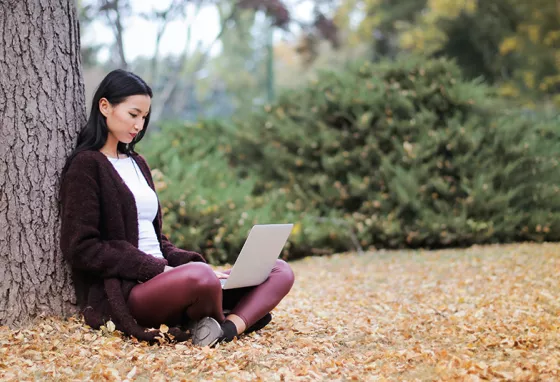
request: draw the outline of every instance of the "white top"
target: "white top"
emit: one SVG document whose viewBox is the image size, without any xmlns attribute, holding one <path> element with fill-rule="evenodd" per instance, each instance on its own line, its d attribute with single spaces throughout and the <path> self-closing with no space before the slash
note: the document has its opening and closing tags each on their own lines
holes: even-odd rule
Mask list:
<svg viewBox="0 0 560 382">
<path fill-rule="evenodd" d="M 153 221 L 157 215 L 158 205 L 158 201 L 156 193 L 151 189 L 139 168 L 132 158 L 109 158 L 108 158 L 134 196 L 138 213 L 138 229 L 139 235 L 138 248 L 142 251 L 155 257 L 163 258 L 153 224 Z"/>
</svg>

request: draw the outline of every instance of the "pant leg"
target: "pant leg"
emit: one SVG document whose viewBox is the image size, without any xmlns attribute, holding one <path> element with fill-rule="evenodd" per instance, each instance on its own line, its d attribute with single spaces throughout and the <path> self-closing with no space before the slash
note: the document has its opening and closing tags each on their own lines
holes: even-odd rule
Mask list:
<svg viewBox="0 0 560 382">
<path fill-rule="evenodd" d="M 247 327 L 249 327 L 276 307 L 280 302 L 288 293 L 293 285 L 294 281 L 294 275 L 289 265 L 284 260 L 277 260 L 275 265 L 266 281 L 259 285 L 254 287 L 233 289 L 223 291 L 223 308 L 232 309 L 231 313 L 236 315 L 243 319 Z"/>
<path fill-rule="evenodd" d="M 137 285 L 132 289 L 127 303 L 132 314 L 139 324 L 149 327 L 158 327 L 163 323 L 171 325 L 179 324 L 186 313 L 188 317 L 194 320 L 209 316 L 222 323 L 225 319 L 222 309 L 222 290 L 220 282 L 209 265 L 198 262 L 194 262 L 177 267 L 170 271 L 162 273 L 144 283 Z"/>
</svg>

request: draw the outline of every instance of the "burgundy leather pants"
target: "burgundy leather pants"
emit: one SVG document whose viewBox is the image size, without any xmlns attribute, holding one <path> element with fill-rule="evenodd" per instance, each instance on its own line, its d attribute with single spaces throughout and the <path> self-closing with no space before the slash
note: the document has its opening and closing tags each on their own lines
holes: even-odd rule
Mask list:
<svg viewBox="0 0 560 382">
<path fill-rule="evenodd" d="M 248 328 L 273 309 L 289 292 L 294 282 L 294 275 L 288 264 L 282 260 L 277 261 L 267 280 L 258 286 L 226 290 L 222 290 L 220 282 L 211 267 L 205 263 L 193 262 L 177 267 L 170 271 L 162 273 L 144 283 L 137 285 L 132 289 L 127 303 L 132 314 L 139 324 L 148 327 L 158 327 L 162 324 L 173 325 L 181 324 L 186 316 L 193 321 L 208 316 L 212 317 L 221 323 L 226 320 L 222 309 L 227 309 L 244 320 Z"/>
</svg>

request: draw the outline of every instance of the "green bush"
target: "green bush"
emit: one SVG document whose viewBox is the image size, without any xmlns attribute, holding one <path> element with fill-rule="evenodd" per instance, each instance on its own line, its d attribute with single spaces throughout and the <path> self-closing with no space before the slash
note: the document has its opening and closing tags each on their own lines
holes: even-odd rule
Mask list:
<svg viewBox="0 0 560 382">
<path fill-rule="evenodd" d="M 283 94 L 277 102 L 252 115 L 240 116 L 229 122 L 207 121 L 191 124 L 170 123 L 145 139 L 139 150 L 146 155 L 153 171 L 164 212 L 164 230 L 178 246 L 203 252 L 213 263 L 234 262 L 252 224 L 294 222 L 296 226 L 283 254 L 284 258 L 354 250 L 358 247 L 439 247 L 525 240 L 560 240 L 560 173 L 557 168 L 560 145 L 558 116 L 527 115 L 507 109 L 483 83 L 464 81 L 455 64 L 442 60 L 408 60 L 381 64 L 362 63 L 342 72 L 323 72 L 316 81 L 303 88 Z"/>
<path fill-rule="evenodd" d="M 302 215 L 311 214 L 342 216 L 353 226 L 364 246 L 403 247 L 436 247 L 519 240 L 560 240 L 560 176 L 556 158 L 560 150 L 557 121 L 536 123 L 517 114 L 505 117 L 501 111 L 504 105 L 492 95 L 492 90 L 478 82 L 464 81 L 456 65 L 445 60 L 408 59 L 398 62 L 376 64 L 362 63 L 342 72 L 324 72 L 306 88 L 287 92 L 273 105 L 266 106 L 261 112 L 237 120 L 229 158 L 240 174 L 253 176 L 255 194 L 265 195 L 272 190 L 283 189 L 294 202 L 293 211 Z"/>
<path fill-rule="evenodd" d="M 283 189 L 273 190 L 265 194 L 252 196 L 256 182 L 251 175 L 241 179 L 229 165 L 225 153 L 231 149 L 230 142 L 232 138 L 231 126 L 211 121 L 202 123 L 190 124 L 171 123 L 164 125 L 159 133 L 150 134 L 137 148 L 147 159 L 152 169 L 154 179 L 164 214 L 164 231 L 177 246 L 202 252 L 213 263 L 234 262 L 253 224 L 283 223 L 292 222 L 296 224 L 282 257 L 287 258 L 301 257 L 311 253 L 331 253 L 345 248 L 348 244 L 337 245 L 339 240 L 334 235 L 338 230 L 334 223 L 318 228 L 313 214 L 302 215 L 291 208 L 292 203 Z"/>
</svg>

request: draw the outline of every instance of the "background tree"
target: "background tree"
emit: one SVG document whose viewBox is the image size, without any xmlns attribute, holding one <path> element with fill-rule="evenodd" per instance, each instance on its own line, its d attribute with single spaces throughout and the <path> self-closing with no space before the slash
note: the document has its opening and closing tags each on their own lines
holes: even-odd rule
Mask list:
<svg viewBox="0 0 560 382">
<path fill-rule="evenodd" d="M 200 81 L 199 94 L 209 101 L 205 104 L 205 108 L 212 106 L 207 103 L 215 103 L 215 98 L 207 98 L 206 95 L 211 93 L 221 86 L 225 87 L 234 107 L 238 109 L 246 107 L 250 109 L 253 102 L 264 100 L 266 87 L 266 68 L 267 52 L 266 48 L 269 23 L 263 14 L 251 9 L 247 9 L 236 13 L 235 22 L 228 25 L 220 41 L 221 45 L 221 51 L 219 55 L 210 59 L 206 68 L 209 75 Z M 220 15 L 224 15 L 224 10 L 220 10 Z"/>
<path fill-rule="evenodd" d="M 131 15 L 131 3 L 127 0 L 99 0 L 100 5 L 96 11 L 103 13 L 106 18 L 106 24 L 112 28 L 115 38 L 115 42 L 114 47 L 116 51 L 114 57 L 115 57 L 115 61 L 120 68 L 127 69 L 128 63 L 125 53 L 123 40 L 124 36 L 124 28 L 123 19 Z"/>
<path fill-rule="evenodd" d="M 336 10 L 334 21 L 338 27 L 349 31 L 348 39 L 353 43 L 362 42 L 368 45 L 370 49 L 370 58 L 375 61 L 385 57 L 395 57 L 402 49 L 399 43 L 399 23 L 406 22 L 412 22 L 425 7 L 428 0 L 403 0 L 399 1 L 383 0 L 344 0 Z"/>
<path fill-rule="evenodd" d="M 91 24 L 95 19 L 95 13 L 91 12 L 91 5 L 84 5 L 83 0 L 78 0 L 76 3 L 79 19 L 79 23 L 81 31 L 81 47 L 82 65 L 84 69 L 94 68 L 100 64 L 97 58 L 99 51 L 103 48 L 105 44 L 100 42 L 94 43 L 84 43 L 83 38 L 84 34 L 83 31 L 89 29 Z"/>
<path fill-rule="evenodd" d="M 523 99 L 529 106 L 536 100 L 551 99 L 560 104 L 558 93 L 560 81 L 560 6 L 557 1 L 545 0 L 498 0 L 490 2 L 478 2 L 474 0 L 461 0 L 455 1 L 431 0 L 422 12 L 417 14 L 413 21 L 401 23 L 401 46 L 405 49 L 429 55 L 450 57 L 456 59 L 464 72 L 471 78 L 481 76 L 487 81 L 500 86 L 502 95 Z"/>
<path fill-rule="evenodd" d="M 0 325 L 24 322 L 40 313 L 66 314 L 73 310 L 74 295 L 70 275 L 59 248 L 58 190 L 60 173 L 80 128 L 85 121 L 84 90 L 81 69 L 78 17 L 73 2 L 57 0 L 0 1 L 0 109 L 2 113 L 0 131 Z"/>
<path fill-rule="evenodd" d="M 523 16 L 515 26 L 514 31 L 510 33 L 501 41 L 500 50 L 501 55 L 513 63 L 510 77 L 505 80 L 502 89 L 502 94 L 517 96 L 521 94 L 533 96 L 537 98 L 550 98 L 556 106 L 560 106 L 560 2 L 548 0 L 537 0 L 533 1 L 521 0 L 510 0 L 511 5 L 517 10 L 518 14 Z"/>
<path fill-rule="evenodd" d="M 326 39 L 334 48 L 339 45 L 338 30 L 330 17 L 334 9 L 332 0 L 312 1 L 315 6 L 311 17 L 303 17 L 297 10 L 298 2 L 274 0 L 233 0 L 221 1 L 199 0 L 170 0 L 162 3 L 148 11 L 140 12 L 129 0 L 82 0 L 85 16 L 97 18 L 111 30 L 114 42 L 110 45 L 115 53 L 110 61 L 103 66 L 105 71 L 118 67 L 129 68 L 148 80 L 159 96 L 154 98 L 152 119 L 157 126 L 159 119 L 192 119 L 207 115 L 220 116 L 229 115 L 234 108 L 247 107 L 262 103 L 273 95 L 275 86 L 273 36 L 275 30 L 288 35 L 300 34 L 315 44 Z M 140 57 L 131 61 L 125 56 L 124 37 L 128 32 L 127 24 L 139 17 L 156 25 L 155 48 L 150 57 Z M 179 21 L 185 25 L 186 42 L 181 52 L 171 55 L 161 56 L 160 45 L 169 23 Z M 210 42 L 196 41 L 192 30 L 200 14 L 210 9 L 215 10 L 218 18 L 218 32 Z M 300 51 L 301 56 L 305 56 L 315 48 L 308 46 Z M 84 16 L 82 24 L 87 27 L 88 18 Z M 211 101 L 221 106 L 215 107 L 206 101 Z"/>
</svg>

